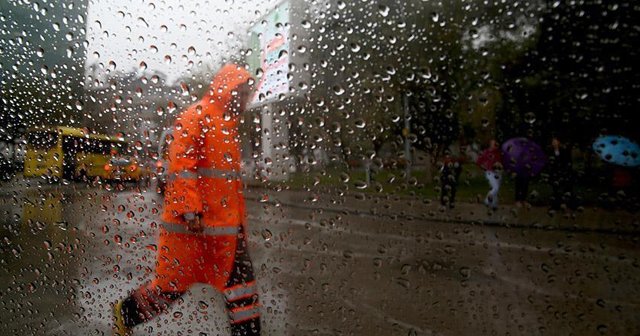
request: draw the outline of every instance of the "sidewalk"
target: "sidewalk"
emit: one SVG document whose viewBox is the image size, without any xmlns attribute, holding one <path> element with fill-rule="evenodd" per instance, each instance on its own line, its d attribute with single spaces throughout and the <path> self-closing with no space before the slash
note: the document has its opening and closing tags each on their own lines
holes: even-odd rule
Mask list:
<svg viewBox="0 0 640 336">
<path fill-rule="evenodd" d="M 400 195 L 361 193 L 350 191 L 341 195 L 338 190 L 323 191 L 314 189 L 310 191 L 300 190 L 277 190 L 273 187 L 251 183 L 244 192 L 247 199 L 267 204 L 279 204 L 295 208 L 344 213 L 355 215 L 388 218 L 394 221 L 413 220 L 448 222 L 472 225 L 479 225 L 526 228 L 548 230 L 561 230 L 569 232 L 596 232 L 610 234 L 623 234 L 640 235 L 640 213 L 632 213 L 622 210 L 606 210 L 594 207 L 586 207 L 582 210 L 571 214 L 557 213 L 550 213 L 547 207 L 534 206 L 527 208 L 517 208 L 510 204 L 501 205 L 497 211 L 491 211 L 481 203 L 457 202 L 455 209 L 443 209 L 437 200 L 428 200 L 410 196 Z M 37 179 L 26 180 L 21 178 L 0 184 L 0 196 L 19 196 L 24 190 L 38 190 L 42 192 L 68 189 L 78 191 L 94 190 L 85 184 L 49 184 L 45 181 Z"/>
<path fill-rule="evenodd" d="M 491 211 L 481 203 L 458 202 L 454 209 L 445 209 L 435 200 L 423 200 L 416 197 L 368 194 L 352 192 L 341 195 L 337 192 L 328 192 L 293 190 L 278 190 L 257 185 L 249 185 L 245 191 L 246 199 L 269 204 L 279 204 L 285 206 L 314 210 L 321 209 L 334 212 L 345 212 L 353 215 L 387 217 L 396 220 L 412 220 L 450 222 L 473 225 L 482 225 L 576 232 L 596 232 L 610 234 L 640 234 L 640 214 L 634 214 L 621 210 L 605 210 L 598 208 L 587 207 L 571 214 L 557 213 L 550 213 L 547 207 L 536 207 L 518 208 L 509 204 L 500 206 L 496 211 Z"/>
</svg>

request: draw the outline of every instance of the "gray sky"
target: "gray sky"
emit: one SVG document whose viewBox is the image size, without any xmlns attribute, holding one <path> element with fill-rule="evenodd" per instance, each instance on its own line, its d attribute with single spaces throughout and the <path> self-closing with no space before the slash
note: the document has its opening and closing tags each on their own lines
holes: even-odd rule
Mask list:
<svg viewBox="0 0 640 336">
<path fill-rule="evenodd" d="M 279 0 L 211 0 L 207 1 L 179 0 L 162 0 L 158 1 L 140 0 L 91 0 L 89 4 L 87 23 L 87 39 L 88 43 L 86 66 L 87 70 L 93 64 L 98 65 L 98 71 L 93 78 L 103 80 L 105 72 L 116 70 L 127 72 L 133 69 L 141 69 L 142 62 L 147 65 L 147 71 L 159 71 L 167 75 L 167 81 L 173 82 L 189 70 L 191 61 L 196 67 L 199 62 L 211 64 L 217 62 L 221 57 L 228 56 L 230 49 L 240 47 L 246 38 L 248 28 L 277 4 Z"/>
</svg>

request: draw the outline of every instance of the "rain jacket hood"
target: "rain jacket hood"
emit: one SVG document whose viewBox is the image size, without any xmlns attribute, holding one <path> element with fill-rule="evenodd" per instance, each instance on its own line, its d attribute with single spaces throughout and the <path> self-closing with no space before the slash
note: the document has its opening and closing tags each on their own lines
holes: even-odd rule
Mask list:
<svg viewBox="0 0 640 336">
<path fill-rule="evenodd" d="M 202 100 L 204 102 L 214 104 L 221 108 L 227 107 L 237 92 L 234 92 L 240 85 L 248 83 L 251 78 L 250 74 L 244 67 L 234 64 L 225 64 L 212 80 L 210 87 Z"/>
</svg>

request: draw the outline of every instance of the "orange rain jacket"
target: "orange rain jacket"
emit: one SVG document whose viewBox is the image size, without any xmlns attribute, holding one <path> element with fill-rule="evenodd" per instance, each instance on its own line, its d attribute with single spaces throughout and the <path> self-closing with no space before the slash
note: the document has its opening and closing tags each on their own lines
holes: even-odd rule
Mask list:
<svg viewBox="0 0 640 336">
<path fill-rule="evenodd" d="M 238 114 L 230 105 L 239 85 L 249 82 L 250 75 L 243 67 L 228 63 L 216 75 L 208 92 L 200 101 L 183 111 L 174 124 L 173 141 L 169 144 L 168 177 L 158 250 L 157 277 L 152 284 L 166 291 L 185 291 L 195 282 L 208 283 L 223 291 L 231 269 L 236 248 L 238 230 L 244 221 L 245 207 L 240 176 L 240 164 L 241 160 L 238 127 Z M 199 215 L 205 228 L 203 234 L 194 234 L 188 230 L 185 218 L 190 218 Z"/>
</svg>

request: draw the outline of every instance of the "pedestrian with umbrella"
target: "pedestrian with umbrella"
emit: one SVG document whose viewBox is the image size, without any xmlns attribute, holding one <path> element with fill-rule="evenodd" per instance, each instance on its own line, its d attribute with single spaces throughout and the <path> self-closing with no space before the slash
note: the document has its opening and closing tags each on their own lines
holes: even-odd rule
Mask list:
<svg viewBox="0 0 640 336">
<path fill-rule="evenodd" d="M 502 155 L 495 138 L 489 141 L 489 147 L 480 154 L 476 162 L 485 172 L 485 176 L 490 185 L 490 189 L 486 195 L 483 203 L 494 210 L 497 209 L 498 201 L 498 195 L 502 180 Z"/>
<path fill-rule="evenodd" d="M 640 165 L 640 146 L 636 143 L 629 139 L 621 136 L 601 136 L 595 140 L 592 147 L 597 154 L 605 161 L 618 166 L 629 167 L 635 167 Z"/>
<path fill-rule="evenodd" d="M 615 194 L 628 190 L 632 183 L 633 178 L 630 170 L 634 167 L 640 166 L 640 146 L 635 142 L 625 137 L 617 135 L 599 136 L 593 143 L 592 148 L 602 160 L 613 165 L 613 171 L 611 177 L 611 194 Z"/>
<path fill-rule="evenodd" d="M 547 158 L 542 149 L 538 144 L 527 138 L 521 137 L 508 139 L 501 147 L 503 159 L 503 164 L 506 169 L 515 175 L 515 195 L 516 205 L 519 206 L 526 204 L 526 200 L 530 179 L 536 176 L 540 173 L 547 162 Z"/>
</svg>

